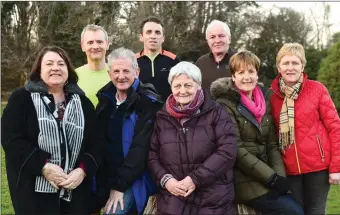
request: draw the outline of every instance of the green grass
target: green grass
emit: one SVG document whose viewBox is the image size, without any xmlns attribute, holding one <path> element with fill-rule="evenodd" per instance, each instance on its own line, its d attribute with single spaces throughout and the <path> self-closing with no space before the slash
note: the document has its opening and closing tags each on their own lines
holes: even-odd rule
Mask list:
<svg viewBox="0 0 340 215">
<path fill-rule="evenodd" d="M 6 170 L 5 165 L 4 152 L 2 148 L 1 151 L 1 214 L 14 214 L 14 210 L 13 209 L 9 191 L 8 186 Z M 335 185 L 331 187 L 328 199 L 327 210 L 327 214 L 340 214 L 340 185 Z M 4 107 L 3 103 L 1 106 L 1 114 Z"/>
</svg>

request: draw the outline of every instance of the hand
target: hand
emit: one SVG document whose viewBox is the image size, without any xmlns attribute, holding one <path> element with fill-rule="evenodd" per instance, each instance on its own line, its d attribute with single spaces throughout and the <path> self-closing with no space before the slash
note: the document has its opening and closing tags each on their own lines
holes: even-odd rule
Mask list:
<svg viewBox="0 0 340 215">
<path fill-rule="evenodd" d="M 47 163 L 47 166 L 43 168 L 42 174 L 46 179 L 54 188 L 58 190 L 59 189 L 58 184 L 62 183 L 63 182 L 67 179 L 67 175 L 60 166 L 51 163 Z"/>
<path fill-rule="evenodd" d="M 110 192 L 110 196 L 106 204 L 104 209 L 106 214 L 109 214 L 112 207 L 113 205 L 113 209 L 112 213 L 114 214 L 116 211 L 119 202 L 121 210 L 124 210 L 124 200 L 123 202 L 124 193 L 120 192 L 116 190 L 111 190 Z"/>
<path fill-rule="evenodd" d="M 179 183 L 180 182 L 175 179 L 176 178 L 172 178 L 170 179 L 166 182 L 165 187 L 170 193 L 176 196 L 184 196 L 186 194 L 187 188 L 183 185 Z"/>
<path fill-rule="evenodd" d="M 82 182 L 85 177 L 85 173 L 83 169 L 81 168 L 77 168 L 73 170 L 67 175 L 67 179 L 62 182 L 58 184 L 58 186 L 62 186 L 63 188 L 72 190 L 78 187 Z"/>
<path fill-rule="evenodd" d="M 331 184 L 335 184 L 333 185 L 337 184 L 340 184 L 340 173 L 330 173 L 329 176 L 329 183 Z"/>
<path fill-rule="evenodd" d="M 268 183 L 269 188 L 273 189 L 279 193 L 281 195 L 282 195 L 286 194 L 289 190 L 289 185 L 288 180 L 284 177 L 281 176 L 276 173 L 275 172 Z"/>
<path fill-rule="evenodd" d="M 187 176 L 187 177 L 180 181 L 179 183 L 188 189 L 187 190 L 187 191 L 184 196 L 185 197 L 189 196 L 196 188 L 196 187 L 192 180 L 190 176 Z"/>
</svg>

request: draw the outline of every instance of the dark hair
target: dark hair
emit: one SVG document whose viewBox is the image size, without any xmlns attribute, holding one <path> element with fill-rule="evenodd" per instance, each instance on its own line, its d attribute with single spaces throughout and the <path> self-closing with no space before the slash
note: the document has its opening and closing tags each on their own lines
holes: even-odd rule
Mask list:
<svg viewBox="0 0 340 215">
<path fill-rule="evenodd" d="M 149 16 L 149 17 L 143 20 L 140 25 L 140 33 L 143 34 L 143 29 L 146 23 L 149 22 L 153 22 L 161 25 L 163 30 L 163 34 L 164 32 L 164 30 L 162 21 L 158 18 L 154 16 Z"/>
<path fill-rule="evenodd" d="M 41 78 L 41 65 L 42 59 L 47 52 L 54 52 L 58 54 L 65 62 L 67 66 L 68 72 L 68 78 L 67 82 L 70 83 L 77 83 L 78 81 L 78 77 L 70 60 L 70 59 L 65 50 L 59 47 L 55 46 L 45 46 L 40 52 L 33 65 L 29 79 L 30 80 L 34 82 L 38 82 Z"/>
<path fill-rule="evenodd" d="M 237 71 L 244 66 L 250 65 L 254 67 L 255 68 L 257 73 L 259 72 L 260 64 L 260 59 L 253 53 L 249 51 L 245 50 L 237 53 L 232 56 L 229 61 L 229 68 L 232 75 L 234 75 L 236 71 Z"/>
</svg>

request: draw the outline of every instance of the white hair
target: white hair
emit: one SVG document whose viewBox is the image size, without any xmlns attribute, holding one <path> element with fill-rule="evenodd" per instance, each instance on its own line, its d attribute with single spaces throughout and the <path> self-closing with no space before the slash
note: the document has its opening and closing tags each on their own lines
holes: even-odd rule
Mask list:
<svg viewBox="0 0 340 215">
<path fill-rule="evenodd" d="M 207 35 L 211 28 L 216 25 L 220 25 L 226 34 L 230 37 L 231 37 L 230 29 L 228 25 L 224 22 L 218 20 L 214 20 L 209 24 L 208 25 L 206 29 L 206 37 L 207 39 Z"/>
<path fill-rule="evenodd" d="M 170 85 L 171 85 L 174 78 L 182 74 L 186 74 L 187 76 L 191 78 L 199 85 L 201 85 L 202 79 L 201 71 L 200 70 L 195 64 L 185 61 L 182 61 L 180 62 L 170 69 L 170 72 L 168 77 L 168 81 Z"/>
<path fill-rule="evenodd" d="M 81 34 L 81 42 L 86 31 L 95 31 L 99 30 L 103 31 L 103 32 L 105 36 L 105 40 L 109 41 L 108 40 L 108 34 L 103 27 L 102 27 L 98 25 L 92 24 L 90 24 L 86 26 L 83 30 Z"/>
<path fill-rule="evenodd" d="M 111 66 L 112 61 L 116 59 L 127 59 L 125 58 L 131 59 L 132 64 L 132 68 L 136 70 L 138 69 L 138 64 L 137 60 L 136 55 L 134 52 L 129 49 L 127 49 L 123 47 L 116 49 L 111 52 L 107 57 L 108 65 Z"/>
</svg>

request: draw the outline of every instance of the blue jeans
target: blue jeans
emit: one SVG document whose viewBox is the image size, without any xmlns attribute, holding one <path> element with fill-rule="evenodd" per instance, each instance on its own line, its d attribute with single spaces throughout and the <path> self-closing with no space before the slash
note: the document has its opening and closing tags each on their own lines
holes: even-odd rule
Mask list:
<svg viewBox="0 0 340 215">
<path fill-rule="evenodd" d="M 125 191 L 123 199 L 124 205 L 124 210 L 122 210 L 119 203 L 118 203 L 115 214 L 114 212 L 113 214 L 113 205 L 111 209 L 111 210 L 109 214 L 106 214 L 104 211 L 104 215 L 110 215 L 127 214 L 131 214 L 129 213 L 137 214 L 137 211 L 136 204 L 132 189 L 130 187 L 129 189 Z"/>
<path fill-rule="evenodd" d="M 276 199 L 269 198 L 267 194 L 265 194 L 250 201 L 245 205 L 247 205 L 259 212 L 263 215 L 295 215 L 303 215 L 304 213 L 302 208 L 297 202 L 290 194 L 285 194 L 287 195 L 280 196 Z"/>
</svg>

